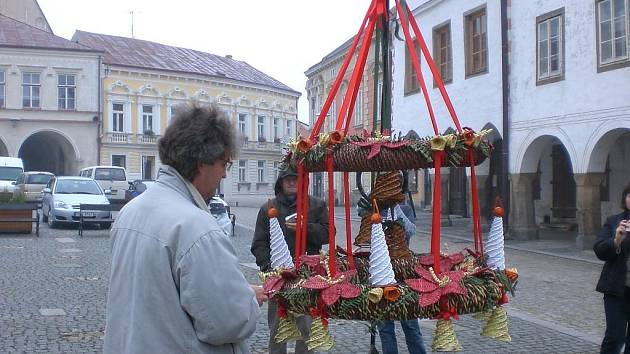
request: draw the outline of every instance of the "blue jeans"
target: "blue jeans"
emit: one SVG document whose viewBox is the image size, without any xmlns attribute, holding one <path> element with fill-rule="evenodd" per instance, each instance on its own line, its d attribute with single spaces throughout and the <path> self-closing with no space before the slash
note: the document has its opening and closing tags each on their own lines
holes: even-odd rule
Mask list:
<svg viewBox="0 0 630 354">
<path fill-rule="evenodd" d="M 412 354 L 426 354 L 426 351 L 420 329 L 418 319 L 401 321 L 400 322 L 405 335 L 405 339 L 409 353 Z M 395 326 L 394 321 L 384 321 L 378 325 L 379 334 L 382 345 L 383 354 L 398 354 L 397 342 L 395 332 Z"/>
</svg>

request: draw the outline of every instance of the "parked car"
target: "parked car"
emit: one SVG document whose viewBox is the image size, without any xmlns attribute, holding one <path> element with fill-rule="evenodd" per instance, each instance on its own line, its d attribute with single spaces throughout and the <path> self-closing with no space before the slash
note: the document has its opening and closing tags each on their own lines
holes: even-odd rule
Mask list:
<svg viewBox="0 0 630 354">
<path fill-rule="evenodd" d="M 22 160 L 20 158 L 6 157 L 0 157 L 0 193 L 13 193 L 18 176 L 22 173 L 24 169 Z"/>
<path fill-rule="evenodd" d="M 228 236 L 234 236 L 235 215 L 230 213 L 230 207 L 223 199 L 223 195 L 216 195 L 210 199 L 208 206 L 212 215 L 216 220 L 219 225 L 224 231 Z"/>
<path fill-rule="evenodd" d="M 128 182 L 129 186 L 125 193 L 125 201 L 128 202 L 132 199 L 143 193 L 146 189 L 154 185 L 157 182 L 154 180 L 142 180 L 138 179 L 131 182 Z"/>
<path fill-rule="evenodd" d="M 87 167 L 80 170 L 79 176 L 93 178 L 100 186 L 104 190 L 109 190 L 112 192 L 107 196 L 111 203 L 125 203 L 125 192 L 128 188 L 128 186 L 125 168 L 117 166 L 90 166 L 92 167 Z"/>
<path fill-rule="evenodd" d="M 47 172 L 40 172 L 30 171 L 28 172 L 24 172 L 18 176 L 15 187 L 14 194 L 23 194 L 27 202 L 40 202 L 43 197 L 43 190 L 51 179 L 54 177 L 54 174 Z"/>
<path fill-rule="evenodd" d="M 80 204 L 109 204 L 106 194 L 94 179 L 85 177 L 66 176 L 52 178 L 43 190 L 42 211 L 43 221 L 53 228 L 63 223 L 70 224 L 78 224 L 80 220 Z M 83 218 L 99 224 L 102 228 L 109 228 L 111 225 L 111 211 L 94 211 L 92 212 L 84 212 Z M 100 219 L 104 222 L 99 223 Z"/>
</svg>

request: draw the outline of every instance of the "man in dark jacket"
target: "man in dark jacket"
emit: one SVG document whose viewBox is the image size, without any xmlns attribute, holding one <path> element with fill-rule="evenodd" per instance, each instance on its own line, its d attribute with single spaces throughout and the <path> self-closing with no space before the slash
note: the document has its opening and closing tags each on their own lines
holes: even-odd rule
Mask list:
<svg viewBox="0 0 630 354">
<path fill-rule="evenodd" d="M 296 213 L 297 191 L 297 174 L 290 170 L 280 171 L 280 173 L 274 187 L 276 197 L 270 203 L 278 212 L 278 220 L 293 259 L 295 259 L 295 246 L 296 230 L 295 217 L 286 222 L 286 217 Z M 324 244 L 328 244 L 328 210 L 325 202 L 309 196 L 307 235 L 306 250 L 307 254 L 318 254 Z M 251 250 L 261 271 L 271 271 L 270 239 L 270 226 L 268 214 L 269 203 L 265 203 L 259 210 Z M 268 324 L 270 329 L 269 354 L 287 354 L 286 342 L 279 344 L 275 342 L 275 336 L 277 331 L 279 320 L 277 312 L 277 301 L 271 299 L 269 303 L 268 316 Z M 297 324 L 304 338 L 308 338 L 310 324 L 312 319 L 307 315 L 297 318 Z M 296 343 L 295 354 L 312 353 L 307 348 L 304 340 L 300 340 Z"/>
</svg>

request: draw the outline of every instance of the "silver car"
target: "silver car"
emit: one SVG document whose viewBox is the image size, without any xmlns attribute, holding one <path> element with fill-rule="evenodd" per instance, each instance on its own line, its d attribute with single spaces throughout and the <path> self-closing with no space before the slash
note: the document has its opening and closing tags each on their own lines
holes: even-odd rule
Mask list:
<svg viewBox="0 0 630 354">
<path fill-rule="evenodd" d="M 105 193 L 93 178 L 67 176 L 69 177 L 57 177 L 50 180 L 43 192 L 42 209 L 43 221 L 53 228 L 63 223 L 70 224 L 78 224 L 80 220 L 80 215 L 79 204 L 110 204 Z M 102 229 L 111 227 L 111 211 L 91 211 L 89 212 L 83 212 L 83 218 L 88 220 L 92 223 L 99 223 Z"/>
</svg>

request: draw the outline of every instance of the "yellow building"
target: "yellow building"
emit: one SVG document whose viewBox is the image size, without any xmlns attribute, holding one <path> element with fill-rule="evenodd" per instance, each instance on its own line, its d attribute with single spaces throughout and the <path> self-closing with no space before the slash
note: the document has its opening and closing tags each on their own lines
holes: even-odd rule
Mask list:
<svg viewBox="0 0 630 354">
<path fill-rule="evenodd" d="M 226 111 L 243 137 L 243 145 L 239 156 L 227 178 L 223 181 L 220 192 L 225 194 L 227 201 L 234 205 L 258 206 L 271 197 L 284 144 L 297 133 L 297 101 L 300 94 L 287 86 L 254 68 L 245 62 L 236 60 L 229 56 L 221 56 L 142 40 L 77 31 L 72 39 L 81 44 L 104 51 L 102 88 L 103 96 L 103 116 L 101 129 L 99 164 L 123 166 L 127 169 L 128 179 L 155 179 L 160 166 L 156 142 L 168 126 L 175 106 L 194 100 L 199 102 L 214 103 Z"/>
</svg>

